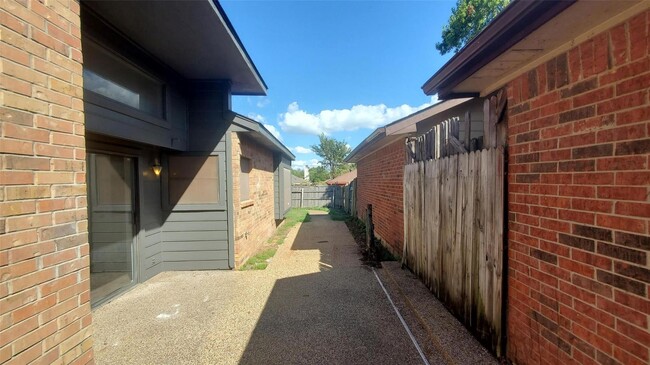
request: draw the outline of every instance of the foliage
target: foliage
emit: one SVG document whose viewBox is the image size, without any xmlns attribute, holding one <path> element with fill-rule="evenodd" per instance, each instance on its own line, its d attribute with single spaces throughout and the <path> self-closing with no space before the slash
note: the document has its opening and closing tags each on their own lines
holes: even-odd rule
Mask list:
<svg viewBox="0 0 650 365">
<path fill-rule="evenodd" d="M 304 179 L 304 170 L 302 169 L 292 169 L 291 172 L 293 176 L 300 177 L 298 178 Z"/>
<path fill-rule="evenodd" d="M 436 44 L 436 49 L 443 55 L 451 51 L 457 52 L 475 36 L 509 4 L 510 0 L 457 0 L 456 6 L 452 9 L 452 13 L 449 19 L 448 24 L 443 27 L 442 34 L 442 41 Z"/>
<path fill-rule="evenodd" d="M 350 171 L 348 164 L 343 162 L 345 157 L 351 150 L 345 141 L 341 141 L 328 137 L 323 132 L 319 137 L 319 144 L 310 146 L 313 151 L 322 159 L 321 163 L 326 169 L 329 176 L 326 180 L 338 176 L 338 173 Z M 312 173 L 310 169 L 310 178 Z"/>
<path fill-rule="evenodd" d="M 309 171 L 309 178 L 311 183 L 321 183 L 325 181 L 330 179 L 330 172 L 323 166 L 315 166 L 317 167 L 310 168 Z"/>
<path fill-rule="evenodd" d="M 333 209 L 329 209 L 328 213 L 332 221 L 345 221 L 351 217 L 343 210 L 339 208 L 331 208 Z"/>
<path fill-rule="evenodd" d="M 352 163 L 344 163 L 336 167 L 332 177 L 336 177 L 353 170 L 356 169 L 356 164 Z"/>
</svg>

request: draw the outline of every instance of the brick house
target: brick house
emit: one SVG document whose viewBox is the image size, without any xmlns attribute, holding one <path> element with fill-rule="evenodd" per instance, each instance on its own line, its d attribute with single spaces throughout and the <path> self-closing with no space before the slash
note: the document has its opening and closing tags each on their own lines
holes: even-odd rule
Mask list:
<svg viewBox="0 0 650 365">
<path fill-rule="evenodd" d="M 507 90 L 507 133 L 508 149 L 507 210 L 508 224 L 506 325 L 508 358 L 518 364 L 578 363 L 583 364 L 648 364 L 650 360 L 650 160 L 650 33 L 650 3 L 646 1 L 549 1 L 541 2 L 515 1 L 484 30 L 427 81 L 422 90 L 429 95 L 437 94 L 442 99 L 472 96 L 488 96 L 499 90 Z"/>
<path fill-rule="evenodd" d="M 365 139 L 346 157 L 345 162 L 357 163 L 357 199 L 356 208 L 358 217 L 365 217 L 368 204 L 372 204 L 375 234 L 393 255 L 401 256 L 403 247 L 404 231 L 403 208 L 403 175 L 406 158 L 405 138 L 427 132 L 435 125 L 445 120 L 455 117 L 464 118 L 466 112 L 470 112 L 472 124 L 470 137 L 474 138 L 482 136 L 483 102 L 480 98 L 464 98 L 441 102 L 382 127 L 378 128 Z M 461 132 L 462 139 L 466 136 L 463 128 Z"/>
<path fill-rule="evenodd" d="M 102 303 L 138 283 L 166 270 L 232 269 L 241 263 L 259 247 L 271 234 L 290 206 L 290 163 L 294 156 L 260 124 L 230 111 L 231 95 L 265 95 L 266 86 L 217 1 L 171 2 L 114 2 L 63 0 L 8 0 L 1 2 L 0 51 L 0 123 L 0 212 L 0 363 L 14 364 L 62 362 L 80 364 L 92 362 L 92 305 Z"/>
</svg>

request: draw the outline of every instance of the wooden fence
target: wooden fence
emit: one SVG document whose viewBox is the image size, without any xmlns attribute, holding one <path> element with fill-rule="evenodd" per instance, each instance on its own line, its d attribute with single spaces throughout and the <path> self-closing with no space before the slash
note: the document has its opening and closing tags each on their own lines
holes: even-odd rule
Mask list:
<svg viewBox="0 0 650 365">
<path fill-rule="evenodd" d="M 356 179 L 347 186 L 330 186 L 326 185 L 322 186 L 292 186 L 292 207 L 298 208 L 303 207 L 322 207 L 339 208 L 344 210 L 350 214 L 356 213 Z"/>
<path fill-rule="evenodd" d="M 405 166 L 404 181 L 404 216 L 405 232 L 403 260 L 417 274 L 440 300 L 489 348 L 500 357 L 502 349 L 502 311 L 504 204 L 504 151 L 501 147 L 452 155 L 447 157 L 416 162 Z M 447 153 L 436 153 L 442 149 L 433 147 L 433 156 L 441 156 Z M 432 156 L 425 148 L 420 154 Z"/>
</svg>

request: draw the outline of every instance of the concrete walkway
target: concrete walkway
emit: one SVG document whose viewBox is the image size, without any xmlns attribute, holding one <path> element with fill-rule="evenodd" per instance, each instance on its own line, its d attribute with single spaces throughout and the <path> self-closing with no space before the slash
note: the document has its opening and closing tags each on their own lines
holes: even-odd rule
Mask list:
<svg viewBox="0 0 650 365">
<path fill-rule="evenodd" d="M 424 364 L 423 360 L 393 309 L 372 270 L 360 261 L 357 247 L 343 222 L 334 222 L 320 212 L 313 212 L 311 221 L 294 228 L 266 270 L 256 271 L 167 272 L 159 275 L 93 312 L 96 363 L 101 364 Z M 442 331 L 433 329 L 420 317 L 433 316 L 430 312 L 413 311 L 414 304 L 431 309 L 430 305 L 419 303 L 423 298 L 434 299 L 419 292 L 420 298 L 407 298 L 412 288 L 419 288 L 409 273 L 389 264 L 386 269 L 377 271 L 421 347 L 430 364 L 497 363 L 462 328 L 441 306 L 436 309 L 445 313 L 432 314 L 437 322 L 443 323 Z M 436 337 L 446 332 L 455 345 Z M 400 286 L 411 289 L 401 291 Z"/>
</svg>

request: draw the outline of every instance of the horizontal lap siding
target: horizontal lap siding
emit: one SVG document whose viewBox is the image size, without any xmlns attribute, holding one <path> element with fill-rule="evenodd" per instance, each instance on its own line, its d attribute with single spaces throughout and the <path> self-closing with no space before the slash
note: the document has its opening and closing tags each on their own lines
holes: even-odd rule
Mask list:
<svg viewBox="0 0 650 365">
<path fill-rule="evenodd" d="M 193 270 L 230 269 L 228 258 L 229 251 L 227 214 L 227 210 L 191 211 L 174 210 L 164 213 L 164 221 L 162 229 L 162 238 L 160 252 L 154 259 L 159 259 L 163 264 L 164 270 Z M 214 149 L 220 154 L 219 158 L 225 158 L 225 135 Z M 229 171 L 219 171 L 220 184 L 226 184 L 225 174 Z"/>
<path fill-rule="evenodd" d="M 402 255 L 404 229 L 403 214 L 403 182 L 404 166 L 406 158 L 406 152 L 404 141 L 399 140 L 361 159 L 357 164 L 357 211 L 360 218 L 365 220 L 367 205 L 372 203 L 373 209 L 373 221 L 375 228 L 375 233 L 380 236 L 384 243 L 388 245 L 393 252 Z"/>
<path fill-rule="evenodd" d="M 649 256 L 650 252 L 650 170 L 650 68 L 648 28 L 650 13 L 644 12 L 590 39 L 508 83 L 509 203 L 508 355 L 519 364 L 557 363 L 646 364 L 650 361 L 650 288 Z"/>
</svg>

